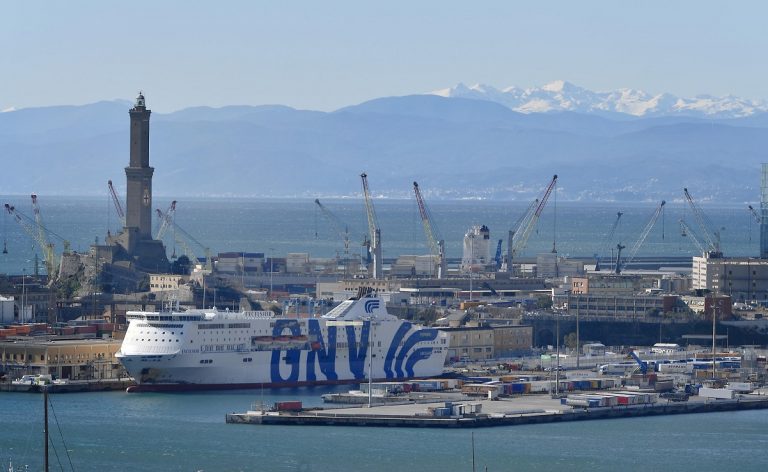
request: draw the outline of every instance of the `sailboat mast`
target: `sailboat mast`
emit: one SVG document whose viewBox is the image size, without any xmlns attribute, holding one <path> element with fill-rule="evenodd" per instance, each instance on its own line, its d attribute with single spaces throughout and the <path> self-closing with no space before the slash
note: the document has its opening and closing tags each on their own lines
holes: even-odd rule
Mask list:
<svg viewBox="0 0 768 472">
<path fill-rule="evenodd" d="M 46 385 L 42 386 L 43 391 L 44 405 L 44 471 L 49 472 L 48 434 L 48 390 Z"/>
</svg>

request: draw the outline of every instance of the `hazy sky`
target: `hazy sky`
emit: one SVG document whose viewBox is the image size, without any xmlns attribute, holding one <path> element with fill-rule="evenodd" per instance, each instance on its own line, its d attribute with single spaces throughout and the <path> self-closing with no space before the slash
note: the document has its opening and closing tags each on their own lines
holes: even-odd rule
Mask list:
<svg viewBox="0 0 768 472">
<path fill-rule="evenodd" d="M 383 96 L 419 93 L 464 83 L 532 87 L 561 78 L 594 90 L 628 87 L 687 96 L 706 93 L 768 99 L 768 35 L 765 24 L 768 13 L 768 2 L 682 1 L 398 1 L 196 1 L 192 0 L 66 1 L 0 0 L 0 109 L 83 103 L 115 99 L 132 100 L 139 89 L 145 90 L 150 108 L 161 113 L 195 105 L 283 104 L 299 108 L 329 110 Z"/>
</svg>

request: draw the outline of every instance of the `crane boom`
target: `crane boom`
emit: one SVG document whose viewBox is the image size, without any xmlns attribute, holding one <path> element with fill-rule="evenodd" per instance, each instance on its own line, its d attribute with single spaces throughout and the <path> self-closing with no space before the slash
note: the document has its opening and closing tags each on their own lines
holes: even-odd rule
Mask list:
<svg viewBox="0 0 768 472">
<path fill-rule="evenodd" d="M 436 275 L 439 280 L 444 277 L 446 269 L 445 264 L 446 264 L 444 250 L 444 241 L 435 235 L 434 225 L 432 219 L 421 194 L 418 183 L 414 181 L 413 183 L 414 191 L 426 237 L 432 254 L 437 260 Z"/>
<path fill-rule="evenodd" d="M 45 236 L 45 229 L 34 220 L 16 209 L 15 207 L 6 203 L 4 206 L 6 211 L 21 227 L 28 235 L 31 239 L 37 243 L 43 253 L 44 262 L 49 281 L 51 284 L 58 276 L 59 261 L 55 254 L 54 247 Z"/>
<path fill-rule="evenodd" d="M 156 235 L 155 240 L 162 240 L 169 227 L 173 224 L 173 218 L 175 214 L 177 200 L 173 200 L 169 206 L 168 210 L 164 214 L 160 209 L 156 209 L 157 214 L 160 219 L 160 226 Z"/>
<path fill-rule="evenodd" d="M 599 251 L 596 256 L 596 271 L 600 271 L 600 258 L 602 254 L 606 252 L 615 234 L 616 230 L 618 226 L 623 213 L 624 212 L 617 212 L 617 217 L 611 227 L 608 233 L 604 239 L 598 250 Z"/>
<path fill-rule="evenodd" d="M 381 278 L 382 272 L 382 264 L 381 243 L 380 239 L 381 235 L 367 180 L 367 175 L 364 171 L 361 175 L 363 192 L 368 222 L 370 243 L 370 251 L 373 255 L 371 276 L 375 279 Z"/>
<path fill-rule="evenodd" d="M 509 263 L 513 260 L 526 245 L 529 237 L 536 225 L 556 184 L 558 176 L 554 175 L 541 198 L 539 199 L 531 216 L 523 218 L 523 226 L 522 231 L 515 234 L 516 238 L 512 244 L 512 251 L 509 255 Z"/>
<path fill-rule="evenodd" d="M 319 199 L 315 199 L 315 203 L 319 208 L 324 216 L 328 221 L 342 241 L 344 246 L 345 260 L 348 259 L 349 253 L 349 235 L 348 226 L 344 224 L 341 220 L 319 201 Z"/>
<path fill-rule="evenodd" d="M 681 229 L 681 234 L 684 236 L 689 236 L 695 245 L 699 250 L 703 254 L 707 252 L 707 250 L 698 239 L 695 234 L 683 219 L 681 218 L 679 222 Z"/>
<path fill-rule="evenodd" d="M 748 208 L 753 217 L 758 224 L 762 223 L 762 218 L 758 212 L 752 205 L 748 205 Z"/>
<path fill-rule="evenodd" d="M 125 219 L 125 214 L 122 205 L 114 188 L 112 181 L 108 179 L 108 187 L 117 215 L 124 223 Z"/>
<path fill-rule="evenodd" d="M 194 265 L 201 265 L 204 269 L 208 271 L 212 270 L 212 264 L 211 260 L 210 249 L 198 241 L 190 234 L 175 222 L 172 216 L 167 213 L 162 212 L 160 209 L 156 209 L 156 212 L 163 221 L 168 221 L 169 225 L 173 226 L 174 230 L 174 240 L 181 246 L 183 251 Z M 203 264 L 195 254 L 192 248 L 190 247 L 189 242 L 193 243 L 204 250 L 205 256 L 205 263 Z M 173 211 L 175 211 L 175 205 L 176 201 L 172 202 Z"/>
<path fill-rule="evenodd" d="M 710 256 L 717 256 L 721 255 L 718 238 L 713 237 L 709 229 L 705 216 L 703 212 L 694 201 L 687 188 L 684 188 L 684 192 L 686 199 L 690 206 L 701 232 L 701 234 L 707 245 L 707 252 L 709 252 Z"/>
<path fill-rule="evenodd" d="M 624 266 L 625 266 L 632 262 L 638 251 L 645 241 L 648 235 L 656 223 L 663 211 L 666 203 L 663 199 L 659 206 L 655 210 L 652 216 L 646 225 L 635 243 L 632 247 L 628 256 L 625 261 Z"/>
<path fill-rule="evenodd" d="M 522 229 L 533 216 L 540 200 L 537 197 L 526 209 L 526 210 L 517 220 L 509 231 L 508 233 L 507 250 L 507 255 L 502 259 L 502 264 L 499 270 L 504 272 L 512 270 L 511 259 L 515 252 L 514 245 L 515 239 L 515 235 L 520 233 Z"/>
</svg>

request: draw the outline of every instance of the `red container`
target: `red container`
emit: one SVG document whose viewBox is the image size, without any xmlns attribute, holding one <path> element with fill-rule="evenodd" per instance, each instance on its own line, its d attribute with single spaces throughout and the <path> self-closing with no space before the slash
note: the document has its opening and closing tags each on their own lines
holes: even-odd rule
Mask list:
<svg viewBox="0 0 768 472">
<path fill-rule="evenodd" d="M 302 401 L 284 401 L 282 402 L 275 402 L 275 409 L 278 411 L 302 411 Z"/>
<path fill-rule="evenodd" d="M 19 335 L 27 335 L 31 333 L 32 327 L 31 325 L 18 325 L 14 327 L 16 330 L 16 334 Z"/>
</svg>

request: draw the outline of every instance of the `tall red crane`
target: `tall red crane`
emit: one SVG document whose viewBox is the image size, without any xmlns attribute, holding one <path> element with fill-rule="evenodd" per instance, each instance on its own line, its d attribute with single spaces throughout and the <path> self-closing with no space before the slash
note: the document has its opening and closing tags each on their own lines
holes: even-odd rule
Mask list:
<svg viewBox="0 0 768 472">
<path fill-rule="evenodd" d="M 108 180 L 108 187 L 115 209 L 118 216 L 124 225 L 125 219 L 125 214 L 122 205 L 111 180 Z"/>
</svg>

